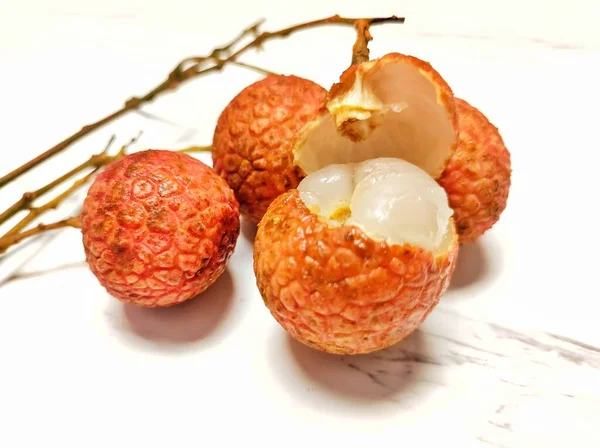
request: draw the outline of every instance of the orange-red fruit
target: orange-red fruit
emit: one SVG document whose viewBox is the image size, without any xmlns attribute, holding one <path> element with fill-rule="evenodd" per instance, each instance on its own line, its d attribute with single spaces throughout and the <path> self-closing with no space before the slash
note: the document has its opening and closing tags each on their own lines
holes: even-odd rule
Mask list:
<svg viewBox="0 0 600 448">
<path fill-rule="evenodd" d="M 454 218 L 461 243 L 472 242 L 481 236 L 495 224 L 506 207 L 511 181 L 511 164 L 510 155 L 497 128 L 478 110 L 462 99 L 455 98 L 456 107 L 458 112 L 459 142 L 457 147 L 439 180 L 440 185 L 447 191 L 450 206 L 454 211 Z"/>
<path fill-rule="evenodd" d="M 307 209 L 297 190 L 291 190 L 275 199 L 258 226 L 254 249 L 254 269 L 259 289 L 265 304 L 279 324 L 297 340 L 316 349 L 336 354 L 353 354 L 366 353 L 385 348 L 401 340 L 415 330 L 433 309 L 446 289 L 455 266 L 458 247 L 458 240 L 451 223 L 452 235 L 448 249 L 438 255 L 410 245 L 389 245 L 383 241 L 374 241 L 356 226 L 329 227 Z"/>
<path fill-rule="evenodd" d="M 149 150 L 127 156 L 111 164 L 94 181 L 85 200 L 81 217 L 84 249 L 89 267 L 109 293 L 122 301 L 144 306 L 170 306 L 192 298 L 208 288 L 223 273 L 227 262 L 234 250 L 239 233 L 239 206 L 231 189 L 210 167 L 188 155 L 164 150 Z"/>
<path fill-rule="evenodd" d="M 294 76 L 271 75 L 245 88 L 228 104 L 219 117 L 213 140 L 213 161 L 216 172 L 224 178 L 234 191 L 239 202 L 242 215 L 247 219 L 256 223 L 261 219 L 273 199 L 285 191 L 296 187 L 303 176 L 300 169 L 293 164 L 292 143 L 298 131 L 306 124 L 316 118 L 326 96 L 326 90 L 312 81 Z"/>
</svg>

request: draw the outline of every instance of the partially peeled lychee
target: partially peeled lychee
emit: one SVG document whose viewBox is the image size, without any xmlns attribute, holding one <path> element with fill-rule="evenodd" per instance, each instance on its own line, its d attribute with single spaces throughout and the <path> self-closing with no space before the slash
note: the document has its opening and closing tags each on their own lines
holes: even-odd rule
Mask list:
<svg viewBox="0 0 600 448">
<path fill-rule="evenodd" d="M 149 307 L 166 307 L 189 300 L 211 286 L 224 271 L 227 263 L 234 250 L 240 229 L 239 207 L 232 190 L 210 167 L 186 154 L 162 150 L 148 150 L 129 155 L 109 165 L 93 182 L 85 199 L 81 216 L 83 242 L 87 262 L 92 272 L 111 295 L 124 302 Z"/>
<path fill-rule="evenodd" d="M 342 354 L 366 353 L 387 347 L 401 340 L 417 328 L 436 305 L 447 288 L 455 266 L 459 243 L 473 240 L 494 223 L 505 206 L 510 178 L 508 153 L 495 129 L 472 108 L 455 98 L 449 86 L 429 64 L 414 57 L 393 53 L 373 61 L 350 67 L 328 93 L 324 109 L 299 132 L 293 146 L 293 163 L 304 176 L 298 187 L 275 199 L 260 222 L 255 242 L 254 268 L 262 300 L 280 325 L 299 341 L 319 350 Z"/>
<path fill-rule="evenodd" d="M 309 175 L 294 189 L 278 197 L 271 205 L 259 225 L 255 241 L 254 266 L 258 286 L 265 304 L 279 324 L 297 340 L 316 349 L 332 353 L 347 354 L 367 353 L 387 347 L 399 341 L 414 331 L 433 309 L 446 289 L 454 268 L 458 247 L 458 239 L 445 192 L 425 171 L 401 159 L 380 158 L 359 163 L 329 165 Z"/>
<path fill-rule="evenodd" d="M 455 98 L 449 85 L 431 65 L 417 58 L 392 52 L 380 58 L 350 67 L 329 91 L 326 106 L 318 117 L 300 132 L 293 149 L 294 163 L 303 173 L 308 174 L 332 164 L 359 162 L 379 157 L 401 158 L 421 168 L 442 185 L 448 194 L 451 208 L 456 212 L 457 230 L 461 242 L 474 241 L 495 223 L 505 208 L 510 184 L 510 156 L 496 128 L 477 110 L 462 100 Z"/>
</svg>

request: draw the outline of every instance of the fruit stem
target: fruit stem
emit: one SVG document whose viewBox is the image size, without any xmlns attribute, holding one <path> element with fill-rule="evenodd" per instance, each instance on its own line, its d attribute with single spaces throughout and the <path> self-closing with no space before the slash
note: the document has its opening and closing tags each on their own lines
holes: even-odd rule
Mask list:
<svg viewBox="0 0 600 448">
<path fill-rule="evenodd" d="M 33 201 L 72 177 L 76 174 L 91 166 L 97 167 L 102 165 L 106 159 L 106 154 L 116 137 L 113 135 L 102 152 L 91 157 L 85 162 L 74 168 L 60 177 L 39 189 L 34 191 L 24 193 L 20 199 L 2 213 L 0 213 L 0 225 L 1 225 L 20 211 L 29 208 Z"/>
<path fill-rule="evenodd" d="M 274 72 L 260 67 L 242 62 L 236 61 L 232 61 L 232 64 L 251 70 L 256 71 L 256 72 L 267 76 L 270 75 L 276 75 L 278 74 Z"/>
<path fill-rule="evenodd" d="M 66 227 L 80 228 L 79 216 L 73 217 L 50 224 L 40 224 L 32 229 L 19 233 L 25 227 L 45 211 L 56 208 L 64 200 L 96 175 L 99 169 L 127 154 L 127 148 L 137 141 L 141 135 L 140 133 L 121 148 L 117 154 L 111 156 L 106 154 L 115 138 L 114 134 L 103 151 L 91 157 L 90 159 L 41 189 L 36 191 L 24 194 L 25 200 L 21 200 L 8 209 L 2 216 L 10 212 L 16 213 L 28 208 L 35 199 L 72 176 L 88 167 L 94 167 L 94 169 L 84 177 L 75 182 L 71 187 L 55 198 L 42 206 L 30 209 L 30 213 L 7 233 L 0 238 L 0 254 L 4 254 L 9 247 L 18 243 L 27 238 L 49 231 Z M 212 146 L 194 146 L 182 149 L 176 152 L 188 153 L 211 152 Z"/>
<path fill-rule="evenodd" d="M 206 146 L 193 146 L 177 150 L 177 152 L 184 153 L 195 153 L 206 152 L 210 152 L 212 151 L 212 147 L 213 146 L 210 145 Z"/>
<path fill-rule="evenodd" d="M 299 24 L 273 32 L 259 32 L 259 28 L 262 24 L 263 20 L 257 22 L 242 31 L 229 43 L 222 47 L 216 48 L 207 56 L 199 56 L 184 59 L 170 72 L 166 79 L 141 97 L 133 97 L 124 103 L 120 109 L 93 123 L 84 126 L 77 132 L 26 163 L 0 178 L 0 189 L 43 162 L 61 152 L 80 139 L 131 111 L 138 110 L 143 104 L 151 101 L 163 93 L 176 90 L 183 83 L 191 79 L 214 72 L 220 71 L 228 63 L 236 62 L 242 66 L 256 70 L 256 67 L 251 67 L 247 64 L 240 63 L 236 60 L 244 53 L 253 48 L 260 49 L 263 43 L 274 38 L 283 38 L 304 29 L 333 24 L 344 25 L 353 25 L 359 20 L 365 20 L 372 25 L 390 22 L 404 23 L 404 19 L 394 16 L 382 18 L 358 19 L 336 16 Z M 237 51 L 232 49 L 250 35 L 255 38 Z M 267 71 L 259 69 L 263 73 Z"/>
<path fill-rule="evenodd" d="M 22 198 L 1 214 L 0 225 L 20 211 L 29 209 L 29 213 L 20 221 L 0 238 L 0 254 L 4 252 L 8 247 L 23 240 L 18 236 L 24 234 L 31 235 L 55 228 L 56 227 L 39 226 L 34 229 L 38 229 L 36 233 L 30 233 L 31 231 L 20 232 L 41 215 L 49 210 L 55 209 L 66 199 L 77 190 L 87 183 L 101 168 L 122 157 L 126 154 L 128 148 L 140 138 L 141 132 L 123 146 L 116 155 L 108 155 L 107 153 L 115 138 L 113 134 L 102 152 L 93 156 L 85 162 L 36 191 L 25 193 Z M 91 167 L 94 169 L 83 177 L 74 182 L 71 186 L 51 200 L 38 207 L 30 207 L 34 200 L 85 169 Z"/>
<path fill-rule="evenodd" d="M 368 47 L 368 43 L 372 40 L 372 36 L 370 33 L 370 27 L 371 23 L 367 20 L 363 19 L 359 19 L 354 24 L 357 34 L 355 44 L 353 45 L 352 58 L 352 65 L 357 65 L 369 60 L 370 53 Z"/>
<path fill-rule="evenodd" d="M 78 217 L 72 217 L 56 222 L 48 224 L 39 224 L 35 227 L 25 232 L 14 234 L 4 236 L 0 238 L 0 254 L 3 254 L 9 247 L 18 243 L 25 239 L 42 233 L 51 230 L 68 227 L 81 228 L 80 218 Z"/>
</svg>

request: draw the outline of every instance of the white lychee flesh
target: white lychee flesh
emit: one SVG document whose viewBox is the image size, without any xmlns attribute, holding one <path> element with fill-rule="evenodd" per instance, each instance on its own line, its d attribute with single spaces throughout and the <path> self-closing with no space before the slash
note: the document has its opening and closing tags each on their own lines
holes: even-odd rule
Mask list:
<svg viewBox="0 0 600 448">
<path fill-rule="evenodd" d="M 452 212 L 445 192 L 432 177 L 420 168 L 404 160 L 393 158 L 377 158 L 359 163 L 329 165 L 305 177 L 298 186 L 301 198 L 308 208 L 331 226 L 354 225 L 360 228 L 371 237 L 378 240 L 385 240 L 391 244 L 410 244 L 437 253 L 445 244 Z"/>
</svg>

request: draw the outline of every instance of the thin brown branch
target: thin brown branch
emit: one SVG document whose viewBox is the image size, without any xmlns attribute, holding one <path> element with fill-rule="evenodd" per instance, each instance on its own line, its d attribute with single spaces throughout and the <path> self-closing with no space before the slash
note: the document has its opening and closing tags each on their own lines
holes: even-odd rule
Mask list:
<svg viewBox="0 0 600 448">
<path fill-rule="evenodd" d="M 229 43 L 223 47 L 217 48 L 208 56 L 202 57 L 188 58 L 178 64 L 165 80 L 141 97 L 134 97 L 127 101 L 122 108 L 95 122 L 87 125 L 74 134 L 18 168 L 0 178 L 0 188 L 26 173 L 41 163 L 59 153 L 83 137 L 122 116 L 128 112 L 138 109 L 142 104 L 153 100 L 159 95 L 176 89 L 187 80 L 222 69 L 225 64 L 236 61 L 244 53 L 253 48 L 260 48 L 265 41 L 275 38 L 283 38 L 299 31 L 324 25 L 353 25 L 359 19 L 351 18 L 344 18 L 336 15 L 331 17 L 292 26 L 278 31 L 257 33 L 262 22 L 256 23 L 244 30 Z M 390 22 L 404 23 L 404 18 L 393 17 L 363 19 L 372 25 Z M 233 48 L 249 35 L 255 36 L 251 42 L 234 52 Z M 208 68 L 205 64 L 211 64 Z M 191 63 L 189 67 L 184 67 Z"/>
<path fill-rule="evenodd" d="M 258 22 L 244 30 L 227 45 L 214 49 L 209 56 L 188 58 L 179 63 L 165 80 L 141 97 L 134 97 L 127 101 L 122 108 L 94 123 L 86 125 L 74 134 L 15 170 L 0 178 L 0 188 L 62 151 L 85 136 L 131 111 L 138 110 L 141 105 L 151 101 L 161 94 L 177 89 L 182 83 L 199 76 L 220 70 L 229 62 L 268 75 L 274 73 L 267 70 L 238 61 L 238 57 L 251 49 L 260 49 L 265 42 L 274 38 L 283 38 L 302 30 L 327 25 L 353 25 L 357 30 L 357 39 L 353 48 L 353 63 L 369 59 L 368 43 L 372 38 L 369 31 L 369 26 L 390 22 L 404 23 L 404 18 L 393 17 L 362 19 L 344 18 L 336 15 L 331 17 L 296 25 L 274 32 L 258 32 L 262 22 Z M 103 152 L 92 157 L 87 161 L 45 186 L 33 192 L 25 193 L 20 200 L 0 215 L 0 225 L 19 211 L 29 209 L 29 214 L 0 239 L 0 254 L 5 252 L 7 248 L 29 237 L 47 231 L 64 227 L 80 227 L 79 218 L 75 217 L 49 224 L 40 224 L 33 229 L 22 231 L 25 227 L 46 211 L 55 208 L 75 191 L 91 179 L 102 167 L 125 154 L 128 146 L 137 140 L 138 136 L 122 148 L 120 152 L 114 156 L 107 156 L 108 145 Z M 31 208 L 32 201 L 88 167 L 93 167 L 93 170 L 55 198 L 40 207 Z M 211 146 L 186 148 L 179 151 L 187 153 L 210 151 Z M 254 39 L 234 52 L 233 48 L 250 34 Z"/>
<path fill-rule="evenodd" d="M 362 20 L 366 21 L 371 25 L 375 25 L 394 22 L 397 23 L 404 23 L 406 18 L 394 16 L 379 18 L 346 18 L 336 15 L 326 18 L 317 20 L 295 25 L 275 32 L 263 32 L 257 36 L 254 40 L 232 54 L 228 59 L 237 59 L 240 55 L 253 48 L 261 48 L 263 43 L 274 38 L 283 38 L 295 33 L 306 29 L 329 25 L 348 25 L 353 26 L 357 21 Z"/>
<path fill-rule="evenodd" d="M 231 63 L 238 66 L 257 72 L 264 75 L 276 75 L 277 73 L 257 66 L 238 61 L 232 61 Z"/>
<path fill-rule="evenodd" d="M 91 179 L 102 167 L 124 156 L 128 147 L 136 141 L 140 137 L 141 133 L 126 143 L 116 155 L 110 156 L 106 154 L 107 147 L 103 152 L 92 157 L 89 161 L 85 163 L 86 167 L 94 166 L 91 162 L 92 159 L 100 160 L 94 170 L 84 177 L 75 182 L 71 187 L 51 201 L 38 208 L 31 209 L 30 214 L 3 236 L 0 239 L 0 254 L 2 254 L 11 246 L 18 243 L 24 239 L 48 231 L 64 227 L 80 227 L 79 221 L 79 217 L 74 217 L 51 224 L 41 224 L 30 230 L 21 232 L 21 230 L 47 210 L 55 208 L 76 190 Z M 189 153 L 210 152 L 213 146 L 193 146 L 176 151 L 183 153 Z"/>
<path fill-rule="evenodd" d="M 116 137 L 113 134 L 102 152 L 94 155 L 86 161 L 38 190 L 24 193 L 22 197 L 10 207 L 0 214 L 0 225 L 1 225 L 20 211 L 28 209 L 33 202 L 38 198 L 87 168 L 92 167 L 99 167 L 104 165 L 109 162 L 112 158 L 106 154 Z"/>
<path fill-rule="evenodd" d="M 209 152 L 212 150 L 212 146 L 208 145 L 209 146 L 193 146 L 181 149 L 176 152 L 185 153 L 194 153 Z"/>
<path fill-rule="evenodd" d="M 0 254 L 3 254 L 10 247 L 17 244 L 23 240 L 33 236 L 38 235 L 44 232 L 57 229 L 68 227 L 80 228 L 81 225 L 79 217 L 71 217 L 60 221 L 48 224 L 39 224 L 35 227 L 27 231 L 20 233 L 8 235 L 0 238 Z"/>
<path fill-rule="evenodd" d="M 39 207 L 31 208 L 29 213 L 18 223 L 13 228 L 7 232 L 4 236 L 11 236 L 19 233 L 39 216 L 49 210 L 57 208 L 61 203 L 89 181 L 96 173 L 100 169 L 98 167 L 80 179 L 76 181 L 67 189 L 53 199 L 47 202 Z"/>
<path fill-rule="evenodd" d="M 352 65 L 360 64 L 369 60 L 369 54 L 368 44 L 372 39 L 370 32 L 370 22 L 366 20 L 360 19 L 355 22 L 355 26 L 357 34 L 356 40 L 352 52 Z"/>
<path fill-rule="evenodd" d="M 141 131 L 137 136 L 133 137 L 130 141 L 123 145 L 117 154 L 113 156 L 106 154 L 113 141 L 113 136 L 102 152 L 93 156 L 85 162 L 38 191 L 49 190 L 48 186 L 54 187 L 89 167 L 94 169 L 85 176 L 75 182 L 65 191 L 43 205 L 38 207 L 30 207 L 31 203 L 40 195 L 35 192 L 30 193 L 31 198 L 20 206 L 13 214 L 21 210 L 30 209 L 29 213 L 10 230 L 4 236 L 14 235 L 20 232 L 38 217 L 47 211 L 57 207 L 73 193 L 86 183 L 104 166 L 123 156 L 128 148 L 140 138 Z M 14 206 L 9 209 L 13 211 Z"/>
</svg>

